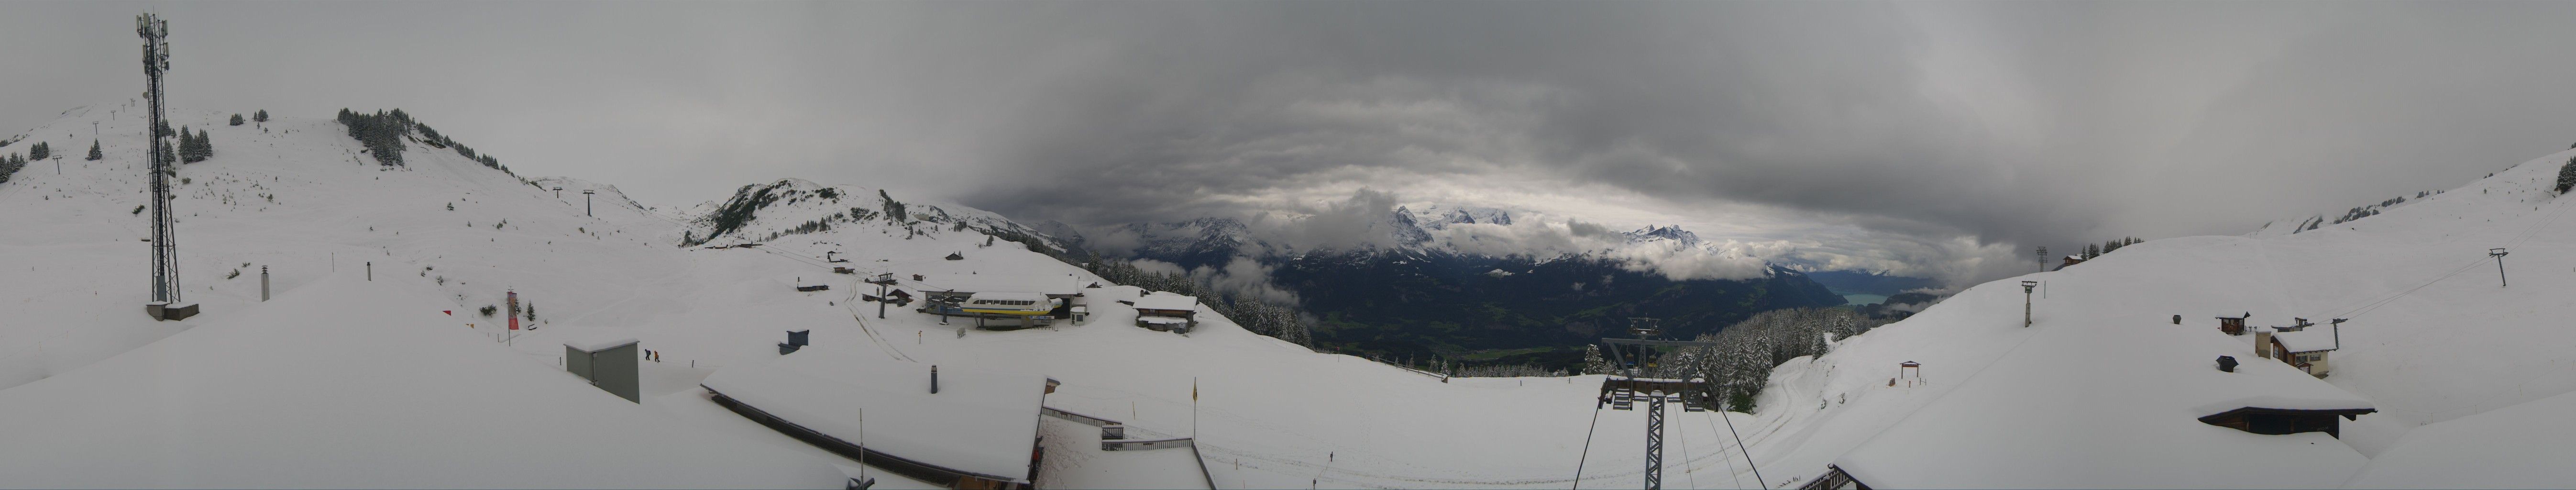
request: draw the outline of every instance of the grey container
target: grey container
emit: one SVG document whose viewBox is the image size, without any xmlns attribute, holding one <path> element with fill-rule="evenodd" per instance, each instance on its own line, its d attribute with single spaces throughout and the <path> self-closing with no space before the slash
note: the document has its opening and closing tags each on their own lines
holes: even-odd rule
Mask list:
<svg viewBox="0 0 2576 490">
<path fill-rule="evenodd" d="M 568 371 L 588 381 L 600 389 L 635 402 L 641 403 L 638 382 L 639 349 L 635 340 L 625 339 L 614 341 L 585 343 L 579 342 L 566 342 L 565 347 L 565 364 Z"/>
</svg>

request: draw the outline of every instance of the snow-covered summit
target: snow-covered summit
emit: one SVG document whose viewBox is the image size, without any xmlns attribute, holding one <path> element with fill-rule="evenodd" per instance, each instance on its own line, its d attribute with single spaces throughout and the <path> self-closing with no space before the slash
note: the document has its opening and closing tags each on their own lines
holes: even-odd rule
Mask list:
<svg viewBox="0 0 2576 490">
<path fill-rule="evenodd" d="M 1512 225 L 1513 220 L 1510 212 L 1499 208 L 1434 204 L 1430 204 L 1409 211 L 1413 218 L 1424 229 L 1438 230 L 1454 224 L 1479 224 Z"/>
<path fill-rule="evenodd" d="M 940 200 L 904 200 L 884 189 L 852 185 L 824 185 L 798 178 L 786 178 L 771 183 L 742 186 L 726 201 L 693 209 L 682 245 L 758 243 L 789 235 L 819 232 L 838 226 L 873 226 L 888 234 L 900 230 L 907 237 L 951 231 L 976 231 L 1037 241 L 1052 248 L 1061 245 L 1041 231 L 990 212 Z"/>
</svg>

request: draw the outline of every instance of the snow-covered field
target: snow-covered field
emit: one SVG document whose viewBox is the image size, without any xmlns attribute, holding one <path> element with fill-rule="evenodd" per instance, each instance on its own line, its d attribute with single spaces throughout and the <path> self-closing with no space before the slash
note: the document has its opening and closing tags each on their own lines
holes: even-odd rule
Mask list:
<svg viewBox="0 0 2576 490">
<path fill-rule="evenodd" d="M 717 368 L 772 363 L 785 330 L 812 330 L 812 343 L 884 359 L 1043 374 L 1064 382 L 1048 405 L 1128 422 L 1132 437 L 1196 436 L 1209 474 L 1203 481 L 1184 451 L 1099 452 L 1096 436 L 1049 418 L 1040 487 L 1164 487 L 1212 480 L 1219 487 L 1635 487 L 1642 482 L 1644 413 L 1594 408 L 1599 377 L 1440 379 L 1348 356 L 1319 354 L 1210 318 L 1188 337 L 1132 327 L 1133 311 L 1107 299 L 1139 292 L 1127 286 L 1092 289 L 1087 325 L 959 334 L 939 318 L 857 300 L 867 274 L 1046 274 L 1092 278 L 1076 266 L 937 222 L 908 231 L 883 219 L 782 236 L 759 248 L 677 248 L 698 217 L 639 208 L 610 186 L 567 177 L 524 181 L 451 152 L 413 143 L 404 167 L 380 167 L 330 119 L 277 118 L 261 126 L 220 124 L 230 112 L 177 110 L 174 123 L 212 131 L 216 156 L 186 167 L 177 189 L 182 283 L 204 314 L 181 322 L 149 322 L 140 311 L 147 280 L 139 122 L 107 119 L 105 105 L 79 108 L 27 134 L 66 153 L 61 175 L 40 161 L 0 188 L 0 486 L 839 486 L 831 465 L 855 465 L 714 406 L 696 385 Z M 2476 486 L 2480 474 L 2531 474 L 2526 482 L 2572 482 L 2568 470 L 2542 460 L 2468 457 L 2463 453 L 2576 453 L 2566 438 L 2523 437 L 2504 445 L 2479 444 L 2489 433 L 2576 426 L 2526 404 L 2576 391 L 2576 251 L 2564 205 L 2542 187 L 2571 154 L 2560 153 L 2363 220 L 2282 237 L 2187 237 L 2142 243 L 2058 272 L 1978 285 L 1908 320 L 1836 344 L 1828 356 L 1793 360 L 1776 373 L 1755 414 L 1727 413 L 1758 465 L 1761 482 L 1716 413 L 1674 411 L 1663 482 L 1672 487 L 1791 487 L 1909 418 L 1975 412 L 1974 407 L 1924 411 L 1989 369 L 2034 363 L 2014 351 L 2026 342 L 2253 360 L 2250 339 L 2215 331 L 2212 316 L 2252 311 L 2254 325 L 2351 317 L 2325 382 L 2380 411 L 2344 424 L 2340 443 L 2371 461 L 2311 473 L 2357 473 L 2368 486 Z M 641 407 L 587 387 L 558 366 L 562 342 L 599 336 L 634 337 L 663 359 L 644 365 Z M 813 196 L 766 211 L 743 228 L 761 237 L 851 208 L 878 210 L 880 182 L 836 187 L 839 198 Z M 623 444 L 623 458 L 535 457 L 500 448 L 588 432 L 638 432 L 581 444 Z M 2040 359 L 2068 365 L 2050 383 L 2149 383 L 2161 375 L 2084 376 L 2123 367 L 2066 353 Z M 513 338 L 475 309 L 500 303 L 505 290 L 536 307 L 537 320 Z M 2069 486 L 2153 485 L 2102 479 L 2117 472 L 2043 473 L 2024 480 Z M 2020 327 L 2020 279 L 2046 282 L 2035 328 Z M 297 478 L 326 440 L 348 471 Z M 2512 287 L 2497 287 L 2488 247 L 2511 247 Z M 1924 364 L 1922 383 L 1888 385 L 1899 361 Z M 107 159 L 79 159 L 96 121 Z M 933 202 L 944 213 L 995 224 L 991 213 Z M 270 270 L 277 299 L 259 304 L 258 268 Z M 2053 329 L 2134 329 L 2120 335 L 2051 335 Z M 672 477 L 665 461 L 692 460 L 705 470 Z M 2082 391 L 2068 386 L 2029 386 L 2015 397 Z M 2310 474 L 2286 481 L 2345 482 L 2352 474 Z M 129 480 L 83 479 L 123 469 Z"/>
</svg>

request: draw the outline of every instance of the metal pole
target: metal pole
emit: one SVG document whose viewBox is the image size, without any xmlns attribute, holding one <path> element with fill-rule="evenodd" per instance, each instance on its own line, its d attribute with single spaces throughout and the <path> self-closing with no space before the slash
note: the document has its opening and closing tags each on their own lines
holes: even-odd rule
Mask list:
<svg viewBox="0 0 2576 490">
<path fill-rule="evenodd" d="M 1644 488 L 1648 490 L 1659 490 L 1662 484 L 1664 415 L 1663 413 L 1665 396 L 1659 391 L 1647 393 L 1651 397 L 1647 404 L 1647 440 L 1645 478 Z"/>
<path fill-rule="evenodd" d="M 261 301 L 265 302 L 270 299 L 270 275 L 268 270 L 268 266 L 262 266 L 261 271 Z"/>
<path fill-rule="evenodd" d="M 2502 257 L 2509 254 L 2505 248 L 2495 248 L 2490 250 L 2490 256 L 2495 258 L 2498 264 L 2499 272 L 2500 287 L 2509 287 L 2509 283 L 2506 282 L 2505 270 L 2501 262 Z"/>
<path fill-rule="evenodd" d="M 161 302 L 169 306 L 179 306 L 182 300 L 178 277 L 174 235 L 175 214 L 171 208 L 172 200 L 165 167 L 166 161 L 176 159 L 163 151 L 164 104 L 162 87 L 163 73 L 170 68 L 167 22 L 148 12 L 136 18 L 137 33 L 144 41 L 142 60 L 147 77 L 147 89 L 143 96 L 148 102 L 150 115 L 146 122 L 147 146 L 148 192 L 153 215 L 153 256 L 152 260 L 153 288 L 152 301 Z"/>
<path fill-rule="evenodd" d="M 372 262 L 368 261 L 365 268 L 366 272 L 366 278 L 368 281 L 372 281 Z"/>
<path fill-rule="evenodd" d="M 2032 319 L 2031 296 L 2035 288 L 2039 284 L 2035 281 L 2022 281 L 2021 284 L 2025 291 L 2025 328 L 2030 327 L 2033 323 Z"/>
<path fill-rule="evenodd" d="M 591 197 L 594 193 L 592 190 L 585 190 L 581 193 L 585 195 L 585 216 L 592 216 Z"/>
</svg>

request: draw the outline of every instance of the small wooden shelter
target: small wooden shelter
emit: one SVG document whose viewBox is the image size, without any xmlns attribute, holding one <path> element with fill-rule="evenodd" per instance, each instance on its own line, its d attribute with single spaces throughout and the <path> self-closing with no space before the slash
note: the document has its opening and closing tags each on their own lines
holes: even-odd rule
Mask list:
<svg viewBox="0 0 2576 490">
<path fill-rule="evenodd" d="M 2244 335 L 2246 331 L 2244 320 L 2250 316 L 2250 313 L 2246 313 L 2235 316 L 2220 316 L 2216 317 L 2219 323 L 2219 330 L 2229 335 Z"/>
<path fill-rule="evenodd" d="M 1180 333 L 1187 333 L 1196 327 L 1195 315 L 1199 307 L 1199 301 L 1194 297 L 1168 293 L 1150 293 L 1131 301 L 1121 301 L 1135 307 L 1137 314 L 1137 326 L 1158 331 L 1174 331 Z"/>
</svg>

